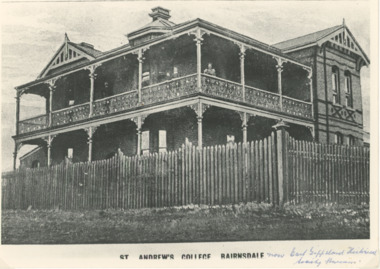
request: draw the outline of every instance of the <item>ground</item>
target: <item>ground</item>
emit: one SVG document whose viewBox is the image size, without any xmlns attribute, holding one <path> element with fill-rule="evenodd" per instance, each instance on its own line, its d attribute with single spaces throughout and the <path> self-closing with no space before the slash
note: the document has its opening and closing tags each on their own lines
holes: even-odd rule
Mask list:
<svg viewBox="0 0 380 269">
<path fill-rule="evenodd" d="M 120 243 L 181 242 L 234 241 L 271 240 L 343 239 L 364 239 L 369 238 L 369 208 L 365 205 L 347 205 L 343 206 L 333 205 L 305 205 L 301 206 L 287 205 L 282 209 L 275 209 L 271 205 L 249 203 L 247 204 L 211 207 L 190 205 L 186 207 L 177 208 L 145 209 L 123 211 L 119 210 L 69 211 L 45 210 L 2 210 L 2 244 L 75 244 Z"/>
</svg>

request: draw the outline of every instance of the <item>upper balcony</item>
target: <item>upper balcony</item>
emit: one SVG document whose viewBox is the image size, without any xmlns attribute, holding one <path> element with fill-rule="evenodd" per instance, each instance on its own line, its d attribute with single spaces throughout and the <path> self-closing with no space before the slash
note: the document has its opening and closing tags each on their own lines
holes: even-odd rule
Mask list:
<svg viewBox="0 0 380 269">
<path fill-rule="evenodd" d="M 90 66 L 50 81 L 32 86 L 25 90 L 26 93 L 38 94 L 46 98 L 46 114 L 18 121 L 17 135 L 24 135 L 104 117 L 199 95 L 232 103 L 236 103 L 260 110 L 303 120 L 313 121 L 313 104 L 311 92 L 311 69 L 302 65 L 241 43 L 237 43 L 218 34 L 206 33 L 196 29 L 195 31 L 142 48 L 132 53 L 113 58 L 100 64 Z"/>
</svg>

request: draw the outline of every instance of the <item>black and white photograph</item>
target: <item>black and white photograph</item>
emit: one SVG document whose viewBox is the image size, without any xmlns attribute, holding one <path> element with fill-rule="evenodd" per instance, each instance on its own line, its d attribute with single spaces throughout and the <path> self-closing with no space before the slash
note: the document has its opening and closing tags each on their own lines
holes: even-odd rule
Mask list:
<svg viewBox="0 0 380 269">
<path fill-rule="evenodd" d="M 371 42 L 378 39 L 377 11 L 370 10 L 379 5 L 374 1 L 169 1 L 165 2 L 147 1 L 4 1 L 2 5 L 1 41 L 2 129 L 1 249 L 6 250 L 22 247 L 33 249 L 67 247 L 68 255 L 81 256 L 70 248 L 86 247 L 121 248 L 114 251 L 115 263 L 134 259 L 136 268 L 149 261 L 196 262 L 220 262 L 228 267 L 245 262 L 254 267 L 271 265 L 295 267 L 358 267 L 378 265 L 378 115 L 372 111 L 378 107 L 378 49 Z"/>
</svg>

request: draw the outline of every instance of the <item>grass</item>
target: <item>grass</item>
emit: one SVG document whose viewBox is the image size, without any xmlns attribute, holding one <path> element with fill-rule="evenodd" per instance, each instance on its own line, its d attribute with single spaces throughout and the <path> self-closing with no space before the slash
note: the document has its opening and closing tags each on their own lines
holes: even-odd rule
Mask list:
<svg viewBox="0 0 380 269">
<path fill-rule="evenodd" d="M 312 206 L 308 205 L 298 206 L 287 205 L 282 209 L 275 209 L 267 204 L 248 203 L 248 204 L 208 207 L 210 206 L 196 206 L 190 205 L 186 207 L 154 209 L 145 209 L 121 211 L 117 210 L 71 211 L 37 210 L 2 210 L 2 244 L 86 244 L 109 243 L 149 243 L 172 242 L 247 241 L 262 240 L 299 240 L 322 239 L 364 239 L 369 238 L 369 211 L 368 206 L 362 205 L 339 206 L 335 205 L 325 206 Z"/>
</svg>

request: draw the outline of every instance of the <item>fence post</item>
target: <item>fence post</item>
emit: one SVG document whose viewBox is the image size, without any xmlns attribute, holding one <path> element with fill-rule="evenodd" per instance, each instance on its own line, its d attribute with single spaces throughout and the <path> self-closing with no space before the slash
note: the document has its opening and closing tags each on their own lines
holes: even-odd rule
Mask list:
<svg viewBox="0 0 380 269">
<path fill-rule="evenodd" d="M 278 198 L 277 202 L 280 207 L 282 207 L 284 203 L 284 183 L 287 182 L 288 168 L 286 164 L 286 153 L 287 139 L 286 141 L 287 135 L 287 130 L 286 130 L 289 126 L 285 124 L 282 120 L 272 127 L 276 130 L 276 144 L 277 156 L 278 188 Z"/>
</svg>

